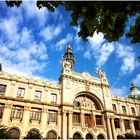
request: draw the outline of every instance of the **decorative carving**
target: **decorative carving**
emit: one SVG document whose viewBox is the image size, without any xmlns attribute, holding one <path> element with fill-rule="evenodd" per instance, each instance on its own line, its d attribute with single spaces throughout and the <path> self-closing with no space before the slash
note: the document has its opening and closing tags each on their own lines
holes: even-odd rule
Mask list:
<svg viewBox="0 0 140 140">
<path fill-rule="evenodd" d="M 82 75 L 84 79 L 89 80 L 90 80 L 91 77 L 90 74 L 86 73 L 88 72 L 83 72 Z"/>
</svg>

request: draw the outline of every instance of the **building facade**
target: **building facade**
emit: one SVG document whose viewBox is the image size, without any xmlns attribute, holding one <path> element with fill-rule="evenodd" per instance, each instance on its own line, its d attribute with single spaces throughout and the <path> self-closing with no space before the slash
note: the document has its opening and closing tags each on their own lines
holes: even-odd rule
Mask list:
<svg viewBox="0 0 140 140">
<path fill-rule="evenodd" d="M 87 72 L 79 73 L 75 72 L 73 69 L 75 61 L 74 60 L 74 55 L 72 52 L 70 47 L 68 47 L 63 57 L 62 64 L 62 69 L 58 84 L 52 83 L 45 81 L 9 74 L 1 70 L 0 73 L 0 125 L 4 125 L 8 127 L 8 130 L 11 135 L 11 138 L 24 138 L 29 132 L 36 133 L 40 134 L 43 138 L 54 139 L 80 139 L 78 138 L 87 139 L 115 139 L 127 132 L 136 134 L 140 136 L 140 100 L 137 98 L 140 94 L 136 87 L 132 84 L 131 88 L 131 93 L 128 98 L 120 97 L 116 96 L 112 96 L 110 92 L 110 87 L 105 73 L 99 69 L 97 69 L 98 77 L 94 77 Z"/>
</svg>

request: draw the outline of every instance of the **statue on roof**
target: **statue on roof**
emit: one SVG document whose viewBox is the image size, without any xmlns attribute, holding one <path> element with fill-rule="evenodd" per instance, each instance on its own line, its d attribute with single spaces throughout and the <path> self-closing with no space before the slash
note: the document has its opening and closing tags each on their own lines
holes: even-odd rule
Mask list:
<svg viewBox="0 0 140 140">
<path fill-rule="evenodd" d="M 106 78 L 106 76 L 105 72 L 100 69 L 101 68 L 96 68 L 96 72 L 97 72 L 100 78 Z"/>
</svg>

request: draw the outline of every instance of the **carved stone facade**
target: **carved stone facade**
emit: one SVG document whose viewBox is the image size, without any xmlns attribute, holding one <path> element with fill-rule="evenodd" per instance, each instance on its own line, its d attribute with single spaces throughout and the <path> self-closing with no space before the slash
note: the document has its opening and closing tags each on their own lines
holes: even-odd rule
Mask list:
<svg viewBox="0 0 140 140">
<path fill-rule="evenodd" d="M 0 71 L 0 124 L 8 127 L 9 131 L 13 131 L 16 136 L 10 136 L 16 138 L 22 138 L 26 136 L 31 131 L 35 133 L 39 133 L 43 138 L 55 139 L 54 138 L 68 139 L 73 138 L 94 139 L 98 139 L 102 138 L 109 139 L 116 139 L 118 135 L 123 135 L 124 133 L 129 132 L 140 135 L 140 101 L 135 99 L 112 96 L 110 92 L 110 88 L 106 74 L 99 69 L 97 71 L 100 77 L 95 77 L 91 75 L 87 72 L 80 73 L 76 73 L 73 69 L 74 63 L 74 56 L 72 52 L 70 47 L 68 47 L 62 61 L 62 70 L 58 84 L 51 83 L 44 81 L 31 78 L 22 77 L 15 75 L 10 74 Z"/>
</svg>

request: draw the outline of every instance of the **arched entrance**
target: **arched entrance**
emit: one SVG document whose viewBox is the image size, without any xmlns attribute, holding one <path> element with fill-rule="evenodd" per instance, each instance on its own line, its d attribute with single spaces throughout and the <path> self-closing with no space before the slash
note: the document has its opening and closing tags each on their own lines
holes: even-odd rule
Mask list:
<svg viewBox="0 0 140 140">
<path fill-rule="evenodd" d="M 82 139 L 81 135 L 77 132 L 73 134 L 73 139 Z"/>
<path fill-rule="evenodd" d="M 17 128 L 13 128 L 9 130 L 8 133 L 8 138 L 11 139 L 19 139 L 20 137 L 20 133 L 18 129 Z"/>
<path fill-rule="evenodd" d="M 86 139 L 93 139 L 93 138 L 92 134 L 88 133 L 86 136 Z"/>
<path fill-rule="evenodd" d="M 26 139 L 41 139 L 42 136 L 40 134 L 38 130 L 34 129 L 33 129 L 31 130 L 30 130 L 25 138 Z"/>
<path fill-rule="evenodd" d="M 47 135 L 47 139 L 57 139 L 57 134 L 53 131 L 49 131 Z"/>
<path fill-rule="evenodd" d="M 105 139 L 104 135 L 103 134 L 99 134 L 97 138 L 98 139 Z"/>
</svg>

